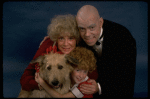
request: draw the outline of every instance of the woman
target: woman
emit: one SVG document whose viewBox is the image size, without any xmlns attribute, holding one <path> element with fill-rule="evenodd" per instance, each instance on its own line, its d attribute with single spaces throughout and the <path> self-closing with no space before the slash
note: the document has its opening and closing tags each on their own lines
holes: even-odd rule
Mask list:
<svg viewBox="0 0 150 99">
<path fill-rule="evenodd" d="M 57 50 L 58 52 L 62 52 L 64 54 L 68 54 L 75 48 L 79 41 L 79 33 L 77 27 L 76 21 L 74 16 L 72 15 L 58 15 L 52 19 L 51 23 L 48 27 L 48 34 L 50 38 L 48 38 L 45 40 L 37 51 L 33 59 L 35 59 L 39 56 L 46 52 L 46 49 L 54 45 L 52 44 L 56 44 Z M 41 88 L 35 80 L 35 64 L 29 64 L 27 68 L 25 70 L 20 80 L 21 86 L 22 86 L 22 90 L 25 90 L 29 91 L 35 89 L 39 89 Z M 57 43 L 54 43 L 55 42 Z"/>
</svg>

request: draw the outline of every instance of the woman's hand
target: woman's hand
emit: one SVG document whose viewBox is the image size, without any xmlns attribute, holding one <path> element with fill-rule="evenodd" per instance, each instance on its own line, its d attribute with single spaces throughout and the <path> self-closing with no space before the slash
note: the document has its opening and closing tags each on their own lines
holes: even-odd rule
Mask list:
<svg viewBox="0 0 150 99">
<path fill-rule="evenodd" d="M 44 89 L 40 86 L 46 82 L 40 77 L 39 73 L 36 72 L 35 75 L 35 80 L 39 85 L 39 89 Z"/>
<path fill-rule="evenodd" d="M 80 91 L 84 94 L 93 94 L 99 91 L 98 86 L 95 80 L 91 79 L 88 81 L 87 82 L 92 84 L 93 85 L 85 84 L 81 84 L 80 87 Z"/>
</svg>

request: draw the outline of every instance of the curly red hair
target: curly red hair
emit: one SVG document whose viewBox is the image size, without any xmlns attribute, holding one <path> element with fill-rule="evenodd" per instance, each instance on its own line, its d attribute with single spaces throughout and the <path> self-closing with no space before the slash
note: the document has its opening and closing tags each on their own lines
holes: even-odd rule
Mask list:
<svg viewBox="0 0 150 99">
<path fill-rule="evenodd" d="M 93 52 L 92 51 L 87 49 L 83 47 L 76 47 L 73 51 L 69 53 L 70 56 L 78 60 L 79 62 L 78 68 L 80 69 L 84 69 L 89 71 L 90 72 L 94 71 L 96 68 L 96 59 Z"/>
</svg>

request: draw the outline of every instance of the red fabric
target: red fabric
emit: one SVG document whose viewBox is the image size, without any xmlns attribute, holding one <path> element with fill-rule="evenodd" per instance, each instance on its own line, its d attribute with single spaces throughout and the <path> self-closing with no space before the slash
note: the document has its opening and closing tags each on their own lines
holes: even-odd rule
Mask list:
<svg viewBox="0 0 150 99">
<path fill-rule="evenodd" d="M 38 62 L 36 65 L 35 63 L 35 68 L 36 72 L 39 72 L 40 67 Z"/>
<path fill-rule="evenodd" d="M 87 79 L 89 80 L 83 82 L 78 85 L 78 89 L 80 90 L 80 85 L 83 84 L 87 84 L 91 85 L 91 83 L 86 82 L 91 79 Z M 85 95 L 81 98 L 93 98 L 93 94 L 88 95 L 86 94 L 82 94 Z"/>
<path fill-rule="evenodd" d="M 35 89 L 39 89 L 37 82 L 35 80 L 35 71 L 36 73 L 35 67 L 36 63 L 32 64 L 29 64 L 27 68 L 25 70 L 20 80 L 21 85 L 23 90 L 25 90 L 29 91 Z M 34 57 L 32 58 L 35 59 L 39 56 L 45 54 L 43 53 L 47 53 L 46 50 L 48 47 L 49 49 L 51 45 L 52 47 L 54 42 L 49 39 L 51 38 L 47 38 L 42 44 L 38 50 L 37 51 Z M 57 52 L 60 53 L 62 52 Z"/>
<path fill-rule="evenodd" d="M 97 67 L 93 72 L 89 73 L 88 72 L 88 76 L 90 79 L 94 79 L 96 81 L 98 78 L 98 74 Z"/>
</svg>

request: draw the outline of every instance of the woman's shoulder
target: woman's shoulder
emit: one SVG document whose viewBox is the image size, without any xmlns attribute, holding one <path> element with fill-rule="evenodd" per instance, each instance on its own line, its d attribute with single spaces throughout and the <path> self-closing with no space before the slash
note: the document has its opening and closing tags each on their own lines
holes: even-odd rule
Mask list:
<svg viewBox="0 0 150 99">
<path fill-rule="evenodd" d="M 40 44 L 39 48 L 36 53 L 33 59 L 34 59 L 46 52 L 46 49 L 51 46 L 52 46 L 54 42 L 49 39 L 51 38 L 45 38 L 47 39 L 43 39 L 43 40 Z"/>
<path fill-rule="evenodd" d="M 51 40 L 49 36 L 48 36 L 44 37 L 44 38 L 41 42 L 39 46 L 39 49 L 41 47 L 48 46 L 52 46 L 54 42 Z"/>
</svg>

